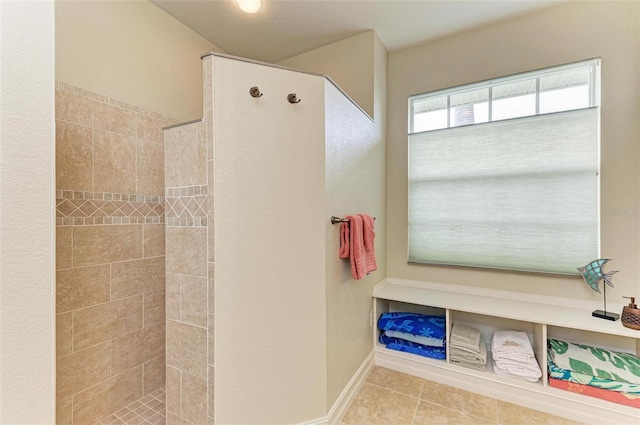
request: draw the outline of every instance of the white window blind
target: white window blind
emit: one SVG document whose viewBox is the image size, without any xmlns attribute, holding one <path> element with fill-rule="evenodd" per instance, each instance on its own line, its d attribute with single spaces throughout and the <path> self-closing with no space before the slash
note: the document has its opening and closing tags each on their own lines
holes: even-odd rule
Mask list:
<svg viewBox="0 0 640 425">
<path fill-rule="evenodd" d="M 567 274 L 576 274 L 576 269 L 599 256 L 599 172 L 598 107 L 581 109 L 411 134 L 409 138 L 409 262 L 471 266 Z"/>
</svg>

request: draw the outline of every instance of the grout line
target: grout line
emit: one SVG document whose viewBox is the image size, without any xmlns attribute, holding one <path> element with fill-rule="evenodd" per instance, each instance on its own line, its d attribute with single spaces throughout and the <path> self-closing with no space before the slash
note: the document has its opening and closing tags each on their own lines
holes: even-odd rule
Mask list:
<svg viewBox="0 0 640 425">
<path fill-rule="evenodd" d="M 204 327 L 200 325 L 194 324 L 190 322 L 174 319 L 167 319 L 167 321 L 169 321 L 185 325 L 191 326 L 208 331 L 208 328 Z M 158 325 L 153 325 L 156 326 Z"/>
<path fill-rule="evenodd" d="M 139 156 L 138 147 L 138 139 L 137 135 L 138 133 L 139 117 L 139 113 L 135 112 L 134 135 L 133 134 L 134 152 L 135 157 L 134 160 L 134 179 L 135 193 L 138 193 L 138 160 Z"/>
<path fill-rule="evenodd" d="M 58 122 L 58 121 L 62 123 L 69 124 L 80 127 L 93 129 L 93 123 L 89 124 L 84 124 L 72 121 L 65 120 L 60 118 L 55 118 L 55 121 Z"/>
<path fill-rule="evenodd" d="M 113 277 L 112 263 L 109 263 L 109 299 L 110 301 L 114 301 L 113 295 L 112 284 L 112 279 L 113 281 L 112 275 Z"/>
<path fill-rule="evenodd" d="M 379 388 L 387 390 L 394 393 L 408 397 L 413 399 L 417 399 L 420 400 L 420 398 L 419 396 L 417 397 L 400 392 L 384 386 L 365 381 L 365 384 L 367 384 L 375 386 Z"/>
<path fill-rule="evenodd" d="M 143 296 L 143 293 L 137 293 L 139 294 L 135 294 L 124 297 L 118 298 L 113 300 L 109 300 L 104 302 L 98 303 L 83 307 L 71 310 L 66 311 L 58 314 L 63 314 L 69 312 L 77 312 L 85 310 L 91 308 L 99 306 L 102 306 L 111 303 L 128 299 L 140 296 Z"/>
<path fill-rule="evenodd" d="M 417 412 L 419 406 L 421 402 L 421 400 L 422 399 L 418 398 L 415 409 L 414 410 L 412 417 L 411 425 L 414 425 Z"/>
<path fill-rule="evenodd" d="M 108 341 L 109 345 L 109 375 L 111 379 L 113 376 L 113 345 L 112 340 L 110 340 Z"/>
<path fill-rule="evenodd" d="M 71 227 L 71 268 L 74 268 L 74 236 L 73 227 Z"/>
<path fill-rule="evenodd" d="M 75 327 L 74 318 L 75 315 L 73 311 L 71 311 L 71 353 L 68 354 L 72 354 L 75 352 L 74 341 L 74 331 Z"/>
<path fill-rule="evenodd" d="M 87 97 L 89 99 L 91 99 L 91 127 L 94 128 L 95 128 L 95 108 L 94 103 L 95 99 Z"/>
<path fill-rule="evenodd" d="M 422 394 L 424 390 L 424 388 L 426 384 L 425 380 L 423 378 L 418 398 L 418 401 L 414 410 L 414 413 L 413 413 L 411 425 L 413 425 L 415 422 L 416 415 L 421 402 L 422 402 Z"/>
<path fill-rule="evenodd" d="M 92 127 L 91 154 L 92 152 L 91 167 L 91 186 L 92 192 L 95 192 L 95 156 L 95 134 L 96 130 L 95 127 L 95 123 Z M 95 99 L 92 103 L 92 107 L 94 111 L 94 123 L 95 121 Z"/>
<path fill-rule="evenodd" d="M 179 273 L 179 279 L 178 304 L 178 313 L 179 321 L 183 323 L 182 316 L 182 279 L 183 275 Z"/>
</svg>

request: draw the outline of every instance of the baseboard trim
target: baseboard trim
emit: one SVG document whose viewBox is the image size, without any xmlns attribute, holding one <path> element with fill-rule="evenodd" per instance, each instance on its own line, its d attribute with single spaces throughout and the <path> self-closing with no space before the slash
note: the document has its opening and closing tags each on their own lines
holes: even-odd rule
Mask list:
<svg viewBox="0 0 640 425">
<path fill-rule="evenodd" d="M 297 425 L 334 425 L 339 423 L 356 395 L 364 383 L 367 376 L 374 365 L 375 356 L 373 349 L 360 366 L 354 375 L 350 380 L 325 417 L 303 422 Z"/>
</svg>

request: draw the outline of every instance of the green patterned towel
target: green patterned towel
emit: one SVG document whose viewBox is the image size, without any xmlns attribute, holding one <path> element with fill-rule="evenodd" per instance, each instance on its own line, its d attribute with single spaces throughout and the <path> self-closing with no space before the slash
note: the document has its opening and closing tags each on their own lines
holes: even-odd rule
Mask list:
<svg viewBox="0 0 640 425">
<path fill-rule="evenodd" d="M 611 391 L 620 392 L 640 396 L 640 385 L 631 384 L 629 383 L 606 379 L 584 374 L 569 370 L 559 368 L 551 359 L 551 350 L 549 350 L 548 365 L 549 376 L 556 379 L 590 386 Z"/>
<path fill-rule="evenodd" d="M 604 349 L 550 338 L 548 344 L 550 349 L 551 359 L 559 368 L 574 371 L 583 374 L 605 379 L 640 385 L 640 359 L 632 354 L 610 351 Z"/>
</svg>

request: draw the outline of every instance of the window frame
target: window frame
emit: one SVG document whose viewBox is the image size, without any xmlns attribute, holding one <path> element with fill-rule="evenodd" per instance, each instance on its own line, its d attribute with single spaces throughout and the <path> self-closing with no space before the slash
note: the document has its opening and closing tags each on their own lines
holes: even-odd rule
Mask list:
<svg viewBox="0 0 640 425">
<path fill-rule="evenodd" d="M 483 89 L 488 89 L 488 121 L 479 123 L 465 125 L 475 125 L 503 120 L 493 120 L 492 112 L 493 96 L 493 87 L 535 79 L 536 83 L 535 96 L 535 114 L 526 116 L 535 116 L 545 114 L 540 112 L 540 79 L 546 77 L 575 69 L 583 68 L 587 65 L 591 66 L 588 78 L 589 98 L 588 107 L 595 107 L 600 105 L 600 89 L 598 84 L 600 71 L 600 58 L 592 58 L 577 62 L 504 76 L 482 81 L 409 96 L 408 101 L 409 114 L 408 129 L 408 134 L 414 134 L 422 131 L 414 131 L 415 125 L 415 114 L 414 101 L 447 96 L 447 126 L 436 129 L 423 131 L 439 131 L 455 127 L 451 125 L 451 96 Z M 563 111 L 585 108 L 562 109 Z"/>
</svg>

